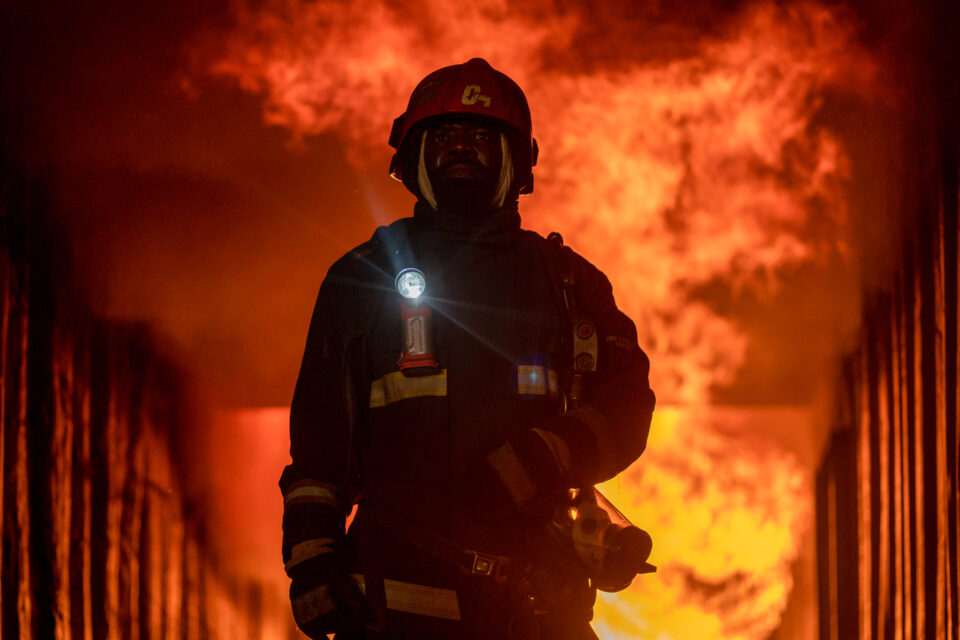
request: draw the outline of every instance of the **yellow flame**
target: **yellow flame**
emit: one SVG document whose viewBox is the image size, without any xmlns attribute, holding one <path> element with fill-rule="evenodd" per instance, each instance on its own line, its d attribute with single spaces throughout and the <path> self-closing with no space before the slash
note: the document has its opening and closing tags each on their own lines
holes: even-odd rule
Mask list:
<svg viewBox="0 0 960 640">
<path fill-rule="evenodd" d="M 599 487 L 633 524 L 652 531 L 655 547 L 650 561 L 659 567 L 656 575 L 637 577 L 630 589 L 620 594 L 602 595 L 597 604 L 597 628 L 608 638 L 765 638 L 778 626 L 782 608 L 792 586 L 791 564 L 797 556 L 800 540 L 807 534 L 810 511 L 807 475 L 793 456 L 754 436 L 745 439 L 742 429 L 732 429 L 719 412 L 678 407 L 661 407 L 656 411 L 648 449 L 640 461 L 619 477 Z M 742 409 L 732 414 L 742 421 Z"/>
</svg>

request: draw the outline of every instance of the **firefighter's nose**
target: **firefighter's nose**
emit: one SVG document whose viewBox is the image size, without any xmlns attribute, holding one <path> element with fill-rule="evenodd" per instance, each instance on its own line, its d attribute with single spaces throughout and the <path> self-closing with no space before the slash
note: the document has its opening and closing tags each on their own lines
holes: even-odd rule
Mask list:
<svg viewBox="0 0 960 640">
<path fill-rule="evenodd" d="M 460 137 L 450 142 L 451 144 L 447 152 L 451 157 L 458 158 L 469 158 L 476 157 L 477 152 L 473 145 L 471 145 L 467 139 Z"/>
</svg>

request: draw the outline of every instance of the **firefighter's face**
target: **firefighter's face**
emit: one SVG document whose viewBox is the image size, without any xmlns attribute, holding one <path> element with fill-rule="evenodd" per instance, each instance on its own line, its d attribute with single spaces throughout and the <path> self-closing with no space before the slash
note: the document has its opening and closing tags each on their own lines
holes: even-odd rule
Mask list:
<svg viewBox="0 0 960 640">
<path fill-rule="evenodd" d="M 424 144 L 424 163 L 439 204 L 444 205 L 483 207 L 490 206 L 498 185 L 502 161 L 502 153 L 499 129 L 487 123 L 467 118 L 445 121 L 427 128 Z"/>
</svg>

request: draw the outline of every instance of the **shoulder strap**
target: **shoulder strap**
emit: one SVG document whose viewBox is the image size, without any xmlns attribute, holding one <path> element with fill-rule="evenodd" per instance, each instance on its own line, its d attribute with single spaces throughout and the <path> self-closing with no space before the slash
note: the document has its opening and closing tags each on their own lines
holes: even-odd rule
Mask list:
<svg viewBox="0 0 960 640">
<path fill-rule="evenodd" d="M 559 282 L 561 290 L 561 297 L 566 311 L 569 316 L 573 315 L 577 303 L 575 293 L 575 282 L 574 275 L 567 258 L 563 250 L 564 247 L 562 235 L 558 232 L 551 232 L 547 237 L 548 242 L 554 255 L 554 259 L 560 270 L 560 277 Z"/>
<path fill-rule="evenodd" d="M 572 338 L 567 349 L 570 359 L 569 364 L 564 367 L 564 411 L 577 407 L 582 402 L 584 375 L 597 371 L 598 353 L 598 341 L 596 328 L 592 320 L 583 312 L 576 294 L 576 279 L 569 250 L 565 251 L 561 234 L 557 232 L 552 232 L 546 237 L 554 263 L 558 266 L 560 294 Z"/>
</svg>

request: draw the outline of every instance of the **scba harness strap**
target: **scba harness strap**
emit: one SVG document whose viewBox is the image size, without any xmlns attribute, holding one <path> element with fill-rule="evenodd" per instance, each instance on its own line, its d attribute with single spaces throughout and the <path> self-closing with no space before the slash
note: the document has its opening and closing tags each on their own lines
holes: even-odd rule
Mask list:
<svg viewBox="0 0 960 640">
<path fill-rule="evenodd" d="M 552 231 L 547 237 L 553 256 L 553 262 L 560 267 L 560 296 L 571 331 L 571 340 L 567 348 L 571 358 L 570 364 L 567 368 L 563 386 L 563 412 L 579 407 L 583 401 L 584 389 L 584 375 L 598 371 L 598 336 L 596 327 L 592 320 L 582 313 L 575 290 L 576 286 L 575 276 L 564 250 L 562 234 Z"/>
</svg>

